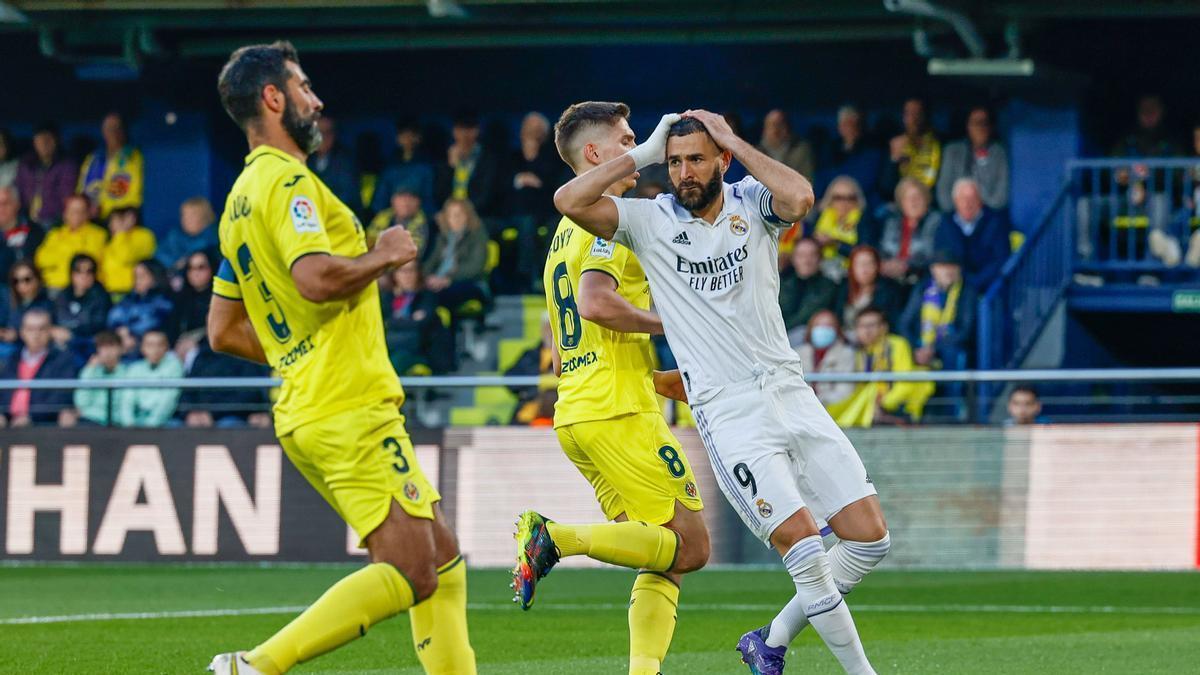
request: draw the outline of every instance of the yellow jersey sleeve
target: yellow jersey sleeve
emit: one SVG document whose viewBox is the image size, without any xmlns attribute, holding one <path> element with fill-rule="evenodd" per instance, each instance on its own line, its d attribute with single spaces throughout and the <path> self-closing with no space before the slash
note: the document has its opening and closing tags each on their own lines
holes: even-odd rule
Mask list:
<svg viewBox="0 0 1200 675">
<path fill-rule="evenodd" d="M 592 242 L 581 263 L 580 270 L 581 274 L 591 271 L 598 271 L 610 275 L 620 287 L 627 261 L 631 255 L 631 251 L 625 247 L 599 237 L 592 237 Z M 581 230 L 580 234 L 587 234 Z"/>
<path fill-rule="evenodd" d="M 232 266 L 227 259 L 222 258 L 218 271 L 213 280 L 213 293 L 228 300 L 238 301 L 242 301 L 242 293 Z"/>
<path fill-rule="evenodd" d="M 333 250 L 322 215 L 327 213 L 328 206 L 324 203 L 325 191 L 320 189 L 309 175 L 297 174 L 281 178 L 271 198 L 276 208 L 271 209 L 266 225 L 274 240 L 282 260 L 289 270 L 299 258 L 311 254 L 331 254 Z"/>
</svg>

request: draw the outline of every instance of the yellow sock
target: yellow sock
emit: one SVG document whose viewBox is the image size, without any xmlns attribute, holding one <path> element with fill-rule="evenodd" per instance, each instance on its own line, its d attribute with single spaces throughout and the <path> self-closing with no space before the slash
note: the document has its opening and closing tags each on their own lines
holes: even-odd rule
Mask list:
<svg viewBox="0 0 1200 675">
<path fill-rule="evenodd" d="M 254 668 L 270 675 L 286 672 L 295 665 L 332 650 L 365 634 L 371 626 L 412 606 L 414 598 L 410 583 L 390 564 L 374 563 L 345 577 L 330 588 L 312 605 L 276 634 L 247 654 L 246 659 Z"/>
<path fill-rule="evenodd" d="M 674 564 L 678 546 L 678 538 L 675 532 L 664 527 L 649 525 L 643 522 L 627 521 L 623 522 L 586 525 L 564 525 L 552 522 L 548 524 L 549 532 L 561 556 L 584 555 L 599 561 L 631 568 L 658 571 L 668 571 Z"/>
<path fill-rule="evenodd" d="M 466 565 L 460 555 L 438 569 L 439 585 L 434 594 L 422 602 L 412 607 L 409 613 L 417 654 L 427 675 L 474 675 L 476 671 L 475 654 L 469 643 L 466 609 L 467 592 Z"/>
<path fill-rule="evenodd" d="M 651 572 L 643 572 L 638 575 L 633 587 L 628 615 L 630 634 L 630 675 L 655 675 L 659 673 L 672 639 L 676 624 L 679 587 L 664 576 Z"/>
</svg>

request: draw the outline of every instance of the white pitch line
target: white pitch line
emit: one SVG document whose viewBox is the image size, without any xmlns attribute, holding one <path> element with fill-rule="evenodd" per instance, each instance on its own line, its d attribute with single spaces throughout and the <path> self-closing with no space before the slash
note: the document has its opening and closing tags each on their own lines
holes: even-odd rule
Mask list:
<svg viewBox="0 0 1200 675">
<path fill-rule="evenodd" d="M 1200 615 L 1200 607 L 1145 607 L 1002 605 L 914 605 L 860 604 L 851 606 L 854 612 L 884 613 L 913 613 L 917 614 L 952 613 L 1084 614 L 1169 615 Z M 120 613 L 100 613 L 0 618 L 0 625 L 17 625 L 132 620 L 148 620 L 294 614 L 305 610 L 306 606 L 279 606 L 271 607 Z M 684 604 L 679 609 L 692 611 L 777 612 L 781 605 L 755 604 Z M 626 610 L 628 606 L 623 603 L 538 604 L 537 611 L 585 611 Z M 515 605 L 507 603 L 470 603 L 467 608 L 475 610 L 513 610 Z"/>
</svg>

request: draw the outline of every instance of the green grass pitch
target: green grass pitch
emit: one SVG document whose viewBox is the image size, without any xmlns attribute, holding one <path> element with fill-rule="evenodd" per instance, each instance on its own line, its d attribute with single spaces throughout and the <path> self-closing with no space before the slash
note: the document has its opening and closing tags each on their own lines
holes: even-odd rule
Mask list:
<svg viewBox="0 0 1200 675">
<path fill-rule="evenodd" d="M 880 673 L 1200 673 L 1200 573 L 881 572 L 870 577 L 849 599 L 868 652 Z M 310 601 L 351 568 L 340 566 L 100 566 L 0 567 L 0 673 L 201 673 L 213 653 L 252 646 L 290 618 L 291 608 Z M 470 573 L 471 633 L 481 673 L 625 673 L 627 642 L 625 608 L 633 573 L 613 570 L 558 570 L 543 582 L 536 608 L 525 614 L 511 604 L 504 571 L 484 570 Z M 782 570 L 708 570 L 685 579 L 677 633 L 663 672 L 670 674 L 744 673 L 732 648 L 743 631 L 765 624 L 790 595 L 790 583 Z M 405 616 L 374 627 L 365 638 L 296 669 L 304 673 L 419 673 Z M 788 673 L 837 673 L 837 665 L 809 628 L 792 646 Z M 68 621 L 19 623 L 27 617 L 73 617 Z M 234 615 L 223 610 L 257 610 Z"/>
</svg>

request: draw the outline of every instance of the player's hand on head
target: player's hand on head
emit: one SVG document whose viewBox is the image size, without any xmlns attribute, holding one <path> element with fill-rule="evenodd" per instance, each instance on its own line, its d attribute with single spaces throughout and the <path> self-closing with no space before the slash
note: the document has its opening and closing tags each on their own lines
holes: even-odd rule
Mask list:
<svg viewBox="0 0 1200 675">
<path fill-rule="evenodd" d="M 684 117 L 694 118 L 703 124 L 711 137 L 722 148 L 728 148 L 733 141 L 737 139 L 737 136 L 723 116 L 703 109 L 689 110 L 684 113 Z"/>
<path fill-rule="evenodd" d="M 677 113 L 671 113 L 662 116 L 657 126 L 647 139 L 628 153 L 634 160 L 638 170 L 650 165 L 663 163 L 665 159 L 665 149 L 671 126 L 683 117 Z"/>
<path fill-rule="evenodd" d="M 410 232 L 402 226 L 394 226 L 383 231 L 379 236 L 375 245 L 375 250 L 383 252 L 391 265 L 396 266 L 402 265 L 416 258 L 417 252 L 417 247 Z"/>
</svg>

